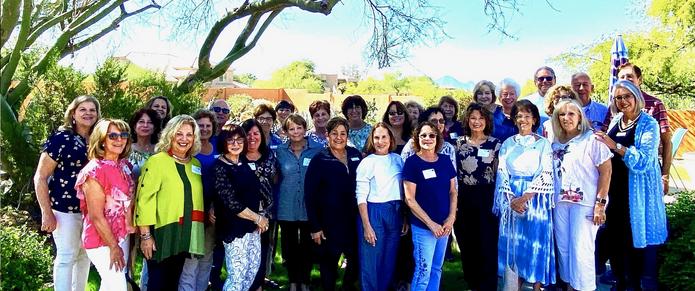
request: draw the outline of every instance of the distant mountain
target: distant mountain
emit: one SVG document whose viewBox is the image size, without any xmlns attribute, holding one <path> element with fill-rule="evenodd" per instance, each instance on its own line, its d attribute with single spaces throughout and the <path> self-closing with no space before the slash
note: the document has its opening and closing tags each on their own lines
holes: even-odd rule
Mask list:
<svg viewBox="0 0 695 291">
<path fill-rule="evenodd" d="M 466 82 L 462 82 L 451 76 L 447 75 L 435 80 L 436 84 L 441 87 L 450 88 L 454 88 L 468 90 L 472 90 L 475 84 L 474 82 L 470 81 Z"/>
</svg>

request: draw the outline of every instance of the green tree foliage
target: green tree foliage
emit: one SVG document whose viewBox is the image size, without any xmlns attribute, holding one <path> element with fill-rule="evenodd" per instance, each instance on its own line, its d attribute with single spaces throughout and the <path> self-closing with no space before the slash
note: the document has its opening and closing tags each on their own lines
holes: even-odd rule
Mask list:
<svg viewBox="0 0 695 291">
<path fill-rule="evenodd" d="M 241 118 L 245 112 L 249 112 L 253 110 L 253 99 L 251 96 L 244 94 L 235 94 L 230 96 L 226 100 L 230 107 L 230 112 L 232 112 L 233 116 L 230 116 L 230 120 L 237 122 L 242 122 Z"/>
<path fill-rule="evenodd" d="M 678 200 L 666 208 L 669 225 L 669 238 L 659 255 L 663 258 L 663 263 L 660 268 L 659 273 L 659 280 L 664 285 L 666 290 L 695 290 L 695 192 L 683 192 L 678 194 Z"/>
<path fill-rule="evenodd" d="M 645 32 L 637 32 L 622 34 L 627 47 L 628 47 L 630 62 L 640 66 L 643 72 L 643 82 L 642 89 L 659 97 L 665 102 L 668 108 L 675 109 L 689 109 L 695 107 L 695 28 L 695 0 L 654 0 L 646 11 L 647 15 L 658 20 L 658 24 Z M 608 83 L 610 71 L 610 50 L 613 42 L 613 38 L 605 38 L 591 45 L 576 49 L 582 53 L 564 53 L 552 59 L 570 71 L 587 71 L 596 87 L 595 92 L 599 100 L 605 100 L 608 95 Z"/>
<path fill-rule="evenodd" d="M 122 119 L 128 121 L 130 115 L 142 105 L 143 101 L 136 96 L 128 93 L 126 71 L 129 64 L 120 62 L 112 58 L 110 58 L 97 68 L 93 76 L 95 90 L 93 95 L 100 101 L 102 112 L 102 117 L 107 118 Z"/>
<path fill-rule="evenodd" d="M 0 229 L 0 268 L 2 274 L 0 282 L 0 290 L 43 290 L 46 283 L 51 281 L 53 258 L 51 254 L 51 247 L 46 243 L 47 237 L 38 234 L 36 225 L 26 225 L 32 222 L 26 211 L 17 211 L 10 207 L 1 208 Z"/>
<path fill-rule="evenodd" d="M 316 76 L 314 63 L 307 60 L 295 61 L 286 66 L 279 69 L 272 73 L 270 80 L 258 80 L 253 83 L 254 87 L 259 88 L 277 88 L 300 89 L 306 89 L 311 93 L 323 93 L 324 91 L 323 82 Z"/>
<path fill-rule="evenodd" d="M 449 95 L 457 99 L 462 106 L 472 101 L 472 94 L 468 91 L 459 89 L 453 90 L 439 87 L 430 77 L 424 76 L 409 76 L 405 77 L 398 73 L 388 73 L 384 75 L 383 79 L 377 79 L 370 77 L 356 83 L 348 84 L 345 94 L 351 95 L 354 94 L 364 95 L 375 94 L 388 94 L 396 96 L 401 95 L 405 96 L 408 95 L 417 96 L 422 98 L 425 106 L 437 105 L 440 97 L 445 95 Z"/>
<path fill-rule="evenodd" d="M 245 74 L 233 75 L 233 80 L 247 85 L 250 86 L 252 86 L 255 81 L 257 80 L 257 76 L 253 75 L 255 74 L 247 73 L 243 73 Z"/>
</svg>

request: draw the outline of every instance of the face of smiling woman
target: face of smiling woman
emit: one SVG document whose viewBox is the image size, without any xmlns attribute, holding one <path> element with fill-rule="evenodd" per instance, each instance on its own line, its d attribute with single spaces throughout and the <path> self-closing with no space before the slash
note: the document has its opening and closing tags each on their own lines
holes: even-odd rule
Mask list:
<svg viewBox="0 0 695 291">
<path fill-rule="evenodd" d="M 174 138 L 172 142 L 171 149 L 172 153 L 181 158 L 185 157 L 187 152 L 190 150 L 193 144 L 195 136 L 194 135 L 194 129 L 192 125 L 188 124 L 183 124 L 176 132 Z"/>
<path fill-rule="evenodd" d="M 486 120 L 478 110 L 474 110 L 476 111 L 472 111 L 468 119 L 468 125 L 472 132 L 472 133 L 481 134 L 483 133 L 486 126 Z"/>
<path fill-rule="evenodd" d="M 348 135 L 347 129 L 343 125 L 339 125 L 329 132 L 328 137 L 329 146 L 332 150 L 337 151 L 344 151 L 347 143 Z"/>
<path fill-rule="evenodd" d="M 375 154 L 380 155 L 384 155 L 388 154 L 391 142 L 389 132 L 388 134 L 388 129 L 380 126 L 375 129 L 372 139 L 374 146 L 375 150 Z"/>
</svg>

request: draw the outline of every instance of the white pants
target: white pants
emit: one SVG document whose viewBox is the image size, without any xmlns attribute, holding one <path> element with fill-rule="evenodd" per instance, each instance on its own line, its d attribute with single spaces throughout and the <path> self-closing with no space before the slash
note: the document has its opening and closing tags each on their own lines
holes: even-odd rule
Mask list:
<svg viewBox="0 0 695 291">
<path fill-rule="evenodd" d="M 595 240 L 598 227 L 593 224 L 593 207 L 564 202 L 559 202 L 554 210 L 554 230 L 558 252 L 558 266 L 561 279 L 566 282 L 576 290 L 596 290 L 595 265 Z"/>
<path fill-rule="evenodd" d="M 225 259 L 228 276 L 223 287 L 223 291 L 245 291 L 250 288 L 254 280 L 260 265 L 261 255 L 261 247 L 260 234 L 256 231 L 254 231 L 234 240 L 230 243 L 224 243 L 225 253 Z"/>
<path fill-rule="evenodd" d="M 56 228 L 52 233 L 56 247 L 56 257 L 54 262 L 53 271 L 54 289 L 57 291 L 66 291 L 70 290 L 77 291 L 84 291 L 87 283 L 90 264 L 81 240 L 82 227 L 82 214 L 78 213 L 77 214 L 60 212 L 53 210 L 56 221 Z"/>
<path fill-rule="evenodd" d="M 205 255 L 200 258 L 187 258 L 185 261 L 179 282 L 178 291 L 188 291 L 205 290 L 207 289 L 213 262 L 213 252 L 215 244 L 215 230 L 214 226 L 210 225 L 205 228 Z"/>
<path fill-rule="evenodd" d="M 100 291 L 128 291 L 128 285 L 126 279 L 126 271 L 125 269 L 117 271 L 111 267 L 110 251 L 108 246 L 103 246 L 92 249 L 86 249 L 86 252 L 89 259 L 95 266 L 101 279 Z M 126 239 L 120 242 L 119 245 L 124 255 L 125 262 L 128 263 L 129 251 L 128 253 L 129 243 L 129 237 L 126 237 Z"/>
</svg>

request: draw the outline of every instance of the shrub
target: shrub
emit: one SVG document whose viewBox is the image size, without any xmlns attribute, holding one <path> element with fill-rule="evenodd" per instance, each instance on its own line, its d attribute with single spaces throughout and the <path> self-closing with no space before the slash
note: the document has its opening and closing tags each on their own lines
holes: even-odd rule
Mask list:
<svg viewBox="0 0 695 291">
<path fill-rule="evenodd" d="M 5 208 L 1 210 L 3 214 L 0 223 L 0 256 L 2 259 L 0 263 L 0 269 L 2 273 L 0 281 L 0 289 L 5 290 L 38 290 L 43 289 L 44 285 L 51 281 L 53 258 L 51 254 L 51 247 L 46 244 L 46 237 L 41 235 L 36 231 L 36 227 L 29 224 L 31 221 L 27 216 L 26 212 L 17 212 L 10 208 Z"/>
<path fill-rule="evenodd" d="M 660 270 L 659 279 L 661 284 L 663 284 L 666 290 L 695 290 L 695 192 L 680 192 L 676 202 L 667 206 L 667 216 L 669 223 L 669 238 L 661 252 L 660 255 L 663 260 Z"/>
</svg>

